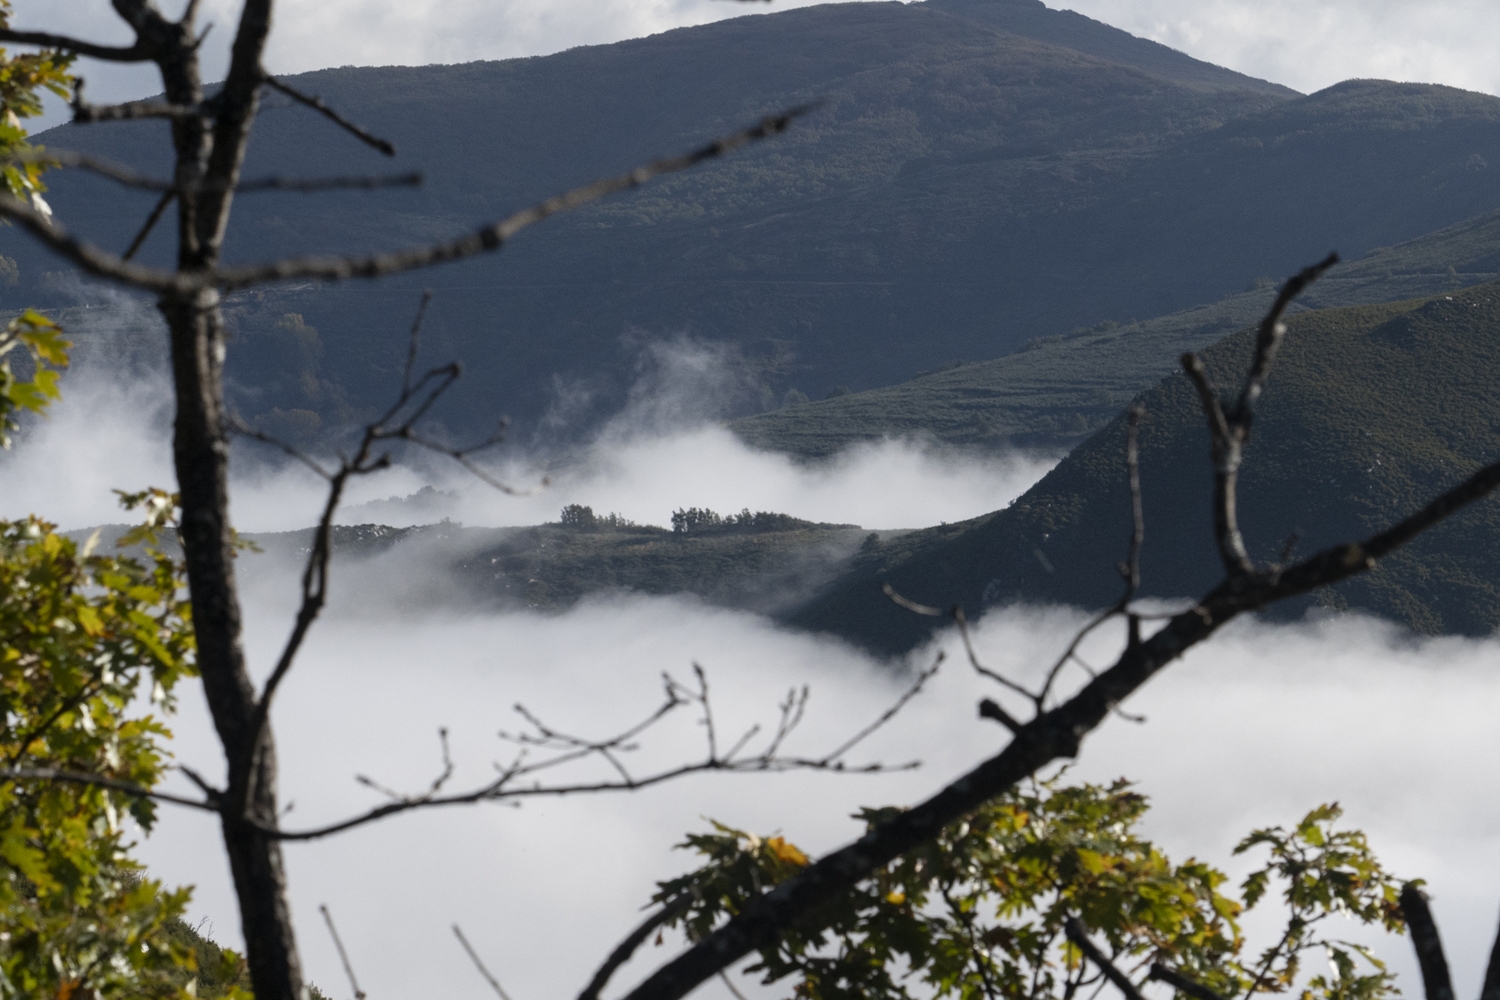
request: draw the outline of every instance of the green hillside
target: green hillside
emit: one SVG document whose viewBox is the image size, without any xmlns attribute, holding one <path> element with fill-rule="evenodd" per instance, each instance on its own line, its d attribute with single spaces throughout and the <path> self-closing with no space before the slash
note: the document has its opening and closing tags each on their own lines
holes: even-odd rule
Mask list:
<svg viewBox="0 0 1500 1000">
<path fill-rule="evenodd" d="M 1379 530 L 1500 453 L 1500 284 L 1490 283 L 1432 298 L 1393 304 L 1307 312 L 1295 317 L 1256 420 L 1241 481 L 1240 521 L 1256 558 L 1271 561 L 1294 532 L 1301 553 Z M 883 581 L 919 602 L 977 609 L 1004 602 L 1062 602 L 1098 608 L 1118 597 L 1117 565 L 1129 534 L 1123 421 L 1118 419 L 1085 442 L 1011 507 L 971 521 L 909 534 L 859 554 L 848 574 L 787 619 L 800 626 L 831 631 L 883 652 L 904 651 L 923 639 L 932 623 L 895 607 L 880 594 Z M 1383 562 L 1378 569 L 1278 613 L 1295 614 L 1310 603 L 1369 610 L 1425 633 L 1487 634 L 1500 625 L 1500 507 L 1493 497 L 1456 516 Z M 1207 435 L 1194 391 L 1186 377 L 1176 373 L 1142 395 L 1141 464 L 1147 532 L 1142 562 L 1145 594 L 1166 597 L 1200 594 L 1222 573 L 1212 539 Z M 1218 386 L 1237 385 L 1250 358 L 1250 333 L 1221 340 L 1202 355 Z"/>
<path fill-rule="evenodd" d="M 897 385 L 791 406 L 734 421 L 730 426 L 743 439 L 757 447 L 814 458 L 828 456 L 858 441 L 907 435 L 961 447 L 1071 447 L 1110 421 L 1132 397 L 1174 369 L 1181 352 L 1200 350 L 1232 331 L 1254 324 L 1274 298 L 1275 282 L 1263 277 L 1247 291 L 1171 315 L 1122 325 L 1104 324 L 1030 342 L 1021 351 L 990 361 L 951 362 L 940 370 Z M 1500 212 L 1493 212 L 1394 247 L 1378 248 L 1361 259 L 1338 266 L 1313 287 L 1293 309 L 1326 308 L 1403 300 L 1483 283 L 1500 275 Z"/>
<path fill-rule="evenodd" d="M 402 156 L 385 162 L 308 110 L 271 99 L 252 144 L 247 174 L 318 175 L 421 168 L 429 179 L 423 190 L 243 197 L 225 253 L 234 261 L 292 252 L 381 249 L 459 232 L 554 192 L 697 143 L 791 104 L 824 97 L 823 108 L 776 141 L 527 232 L 501 255 L 397 280 L 326 287 L 286 286 L 233 298 L 229 366 L 240 412 L 310 436 L 386 402 L 399 371 L 407 320 L 424 285 L 436 291 L 425 346 L 433 360 L 462 359 L 468 376 L 441 416 L 451 429 L 488 431 L 498 411 L 517 418 L 517 436 L 542 425 L 571 433 L 621 405 L 642 339 L 680 334 L 725 343 L 738 390 L 722 393 L 727 416 L 776 406 L 791 388 L 817 399 L 838 385 L 857 390 L 897 383 L 954 359 L 1002 356 L 1036 337 L 1181 310 L 1243 289 L 1246 275 L 1279 275 L 1335 246 L 1353 258 L 1497 208 L 1500 190 L 1500 99 L 1447 88 L 1356 80 L 1307 97 L 1203 63 L 1035 0 L 930 0 L 924 3 L 843 3 L 742 18 L 539 58 L 452 66 L 347 68 L 304 74 L 293 81 L 397 142 Z M 61 218 L 106 247 L 126 247 L 153 198 L 59 170 L 49 197 Z M 162 170 L 162 122 L 60 128 L 41 137 L 50 146 L 85 149 L 144 170 Z M 4 291 L 3 306 L 74 303 L 56 264 L 15 229 L 0 232 L 0 253 L 20 260 L 21 287 Z M 163 260 L 167 234 L 158 234 L 143 253 Z"/>
</svg>

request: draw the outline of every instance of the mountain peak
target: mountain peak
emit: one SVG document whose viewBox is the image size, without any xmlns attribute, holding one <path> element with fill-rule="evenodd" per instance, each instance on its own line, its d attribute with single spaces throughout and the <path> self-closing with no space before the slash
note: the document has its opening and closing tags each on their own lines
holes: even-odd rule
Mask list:
<svg viewBox="0 0 1500 1000">
<path fill-rule="evenodd" d="M 1011 33 L 1133 67 L 1179 82 L 1222 88 L 1254 90 L 1290 98 L 1300 95 L 1290 88 L 1208 63 L 1159 43 L 1129 33 L 1070 10 L 1051 9 L 1039 0 L 925 0 L 924 6 Z"/>
</svg>

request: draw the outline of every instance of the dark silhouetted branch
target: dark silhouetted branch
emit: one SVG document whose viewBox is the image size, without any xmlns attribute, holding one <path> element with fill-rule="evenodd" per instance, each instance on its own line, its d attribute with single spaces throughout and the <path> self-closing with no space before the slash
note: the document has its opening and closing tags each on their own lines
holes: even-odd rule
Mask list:
<svg viewBox="0 0 1500 1000">
<path fill-rule="evenodd" d="M 128 121 L 154 119 L 162 119 L 173 121 L 202 117 L 210 112 L 201 105 L 182 105 L 150 100 L 127 102 L 111 105 L 94 105 L 83 102 L 81 95 L 76 97 L 72 105 L 72 122 L 79 124 L 87 124 L 111 121 Z"/>
<path fill-rule="evenodd" d="M 142 289 L 161 293 L 171 291 L 189 292 L 196 286 L 201 288 L 201 280 L 184 274 L 147 267 L 125 260 L 73 236 L 61 225 L 31 205 L 6 193 L 0 193 L 0 214 L 15 221 L 52 249 L 73 262 L 88 273 Z"/>
<path fill-rule="evenodd" d="M 1148 978 L 1166 983 L 1178 991 L 1186 994 L 1198 1000 L 1229 1000 L 1217 992 L 1182 975 L 1159 962 L 1151 964 Z"/>
<path fill-rule="evenodd" d="M 890 711 L 835 751 L 820 757 L 780 756 L 779 748 L 786 735 L 800 723 L 807 695 L 789 697 L 781 706 L 781 723 L 761 751 L 747 754 L 746 747 L 758 726 L 726 752 L 719 752 L 716 739 L 703 759 L 637 776 L 626 767 L 621 756 L 638 748 L 637 738 L 685 706 L 699 706 L 701 724 L 711 717 L 706 680 L 700 677 L 698 688 L 684 685 L 664 674 L 664 700 L 648 717 L 617 734 L 600 740 L 574 736 L 550 726 L 520 705 L 515 708 L 531 727 L 532 731 L 500 735 L 520 748 L 517 757 L 490 782 L 465 792 L 440 796 L 441 781 L 419 794 L 407 796 L 385 789 L 372 780 L 361 776 L 360 782 L 385 793 L 391 801 L 344 820 L 309 830 L 291 831 L 246 819 L 273 839 L 300 841 L 318 839 L 412 810 L 479 803 L 606 792 L 638 791 L 694 773 L 776 773 L 795 770 L 872 774 L 914 768 L 915 762 L 891 766 L 875 763 L 848 767 L 841 756 L 896 714 Z M 601 761 L 615 770 L 616 778 L 547 785 L 535 779 L 540 773 L 590 758 Z M 526 756 L 535 750 L 551 755 L 531 763 Z M 910 700 L 910 690 L 898 701 L 898 707 Z"/>
<path fill-rule="evenodd" d="M 654 913 L 627 935 L 605 960 L 576 1000 L 599 1000 L 599 994 L 619 967 L 629 961 L 639 947 L 657 930 L 686 912 L 693 900 L 689 896 L 680 899 Z"/>
<path fill-rule="evenodd" d="M 1251 367 L 1234 407 L 1227 412 L 1208 379 L 1204 366 L 1196 354 L 1184 354 L 1180 362 L 1197 389 L 1209 428 L 1215 477 L 1214 512 L 1215 539 L 1227 574 L 1231 577 L 1254 574 L 1255 566 L 1248 554 L 1237 519 L 1237 495 L 1238 473 L 1243 460 L 1243 449 L 1250 436 L 1255 407 L 1286 332 L 1283 316 L 1294 297 L 1339 261 L 1338 254 L 1331 254 L 1322 261 L 1305 269 L 1287 281 L 1260 325 Z"/>
<path fill-rule="evenodd" d="M 298 102 L 317 111 L 368 145 L 387 156 L 394 156 L 397 150 L 392 143 L 376 136 L 344 117 L 328 105 L 318 96 L 304 94 L 267 73 L 263 78 L 264 84 L 271 87 Z"/>
<path fill-rule="evenodd" d="M 980 701 L 978 707 L 978 713 L 981 718 L 987 718 L 999 722 L 1014 734 L 1020 731 L 1022 724 L 1009 714 L 997 703 L 991 699 L 985 698 Z"/>
<path fill-rule="evenodd" d="M 135 63 L 152 61 L 152 51 L 138 40 L 136 44 L 125 47 L 99 45 L 67 36 L 44 32 L 0 29 L 0 41 L 28 45 L 67 52 L 105 61 Z"/>
<path fill-rule="evenodd" d="M 319 257 L 290 259 L 266 264 L 220 269 L 203 276 L 204 283 L 230 290 L 276 281 L 297 279 L 340 280 L 362 277 L 367 278 L 419 269 L 499 249 L 518 232 L 545 219 L 615 193 L 637 187 L 658 176 L 686 170 L 745 145 L 783 132 L 794 119 L 814 109 L 809 105 L 793 109 L 683 155 L 663 159 L 564 193 L 453 241 L 365 257 Z"/>
<path fill-rule="evenodd" d="M 459 925 L 455 923 L 452 928 L 455 935 L 476 968 L 501 1000 L 511 1000 L 496 978 L 489 971 L 463 934 Z"/>
<path fill-rule="evenodd" d="M 1145 1000 L 1139 990 L 1088 937 L 1074 917 L 1067 917 L 1064 926 L 1067 939 L 1080 949 L 1087 958 L 1130 1000 Z"/>
<path fill-rule="evenodd" d="M 326 904 L 320 904 L 319 908 L 331 937 L 335 945 L 345 972 L 350 982 L 355 1000 L 365 1000 L 367 994 L 360 988 L 344 947 L 338 934 L 330 911 Z"/>
<path fill-rule="evenodd" d="M 739 913 L 652 974 L 627 995 L 626 1000 L 678 1000 L 707 979 L 754 950 L 772 946 L 784 928 L 802 921 L 876 870 L 936 836 L 939 831 L 1053 762 L 1077 756 L 1083 738 L 1150 678 L 1240 614 L 1366 571 L 1380 557 L 1455 511 L 1500 487 L 1500 463 L 1490 465 L 1397 525 L 1362 542 L 1333 547 L 1277 574 L 1227 572 L 1226 579 L 1189 609 L 1171 616 L 1157 633 L 1127 644 L 1113 665 L 1095 676 L 1068 700 L 1025 723 L 1005 748 L 921 803 L 868 831 L 858 840 L 821 858 L 781 885 L 746 904 Z"/>
<path fill-rule="evenodd" d="M 176 191 L 166 191 L 159 200 L 145 221 L 142 227 L 122 257 L 122 261 L 130 261 L 141 248 L 168 207 L 176 198 Z"/>
<path fill-rule="evenodd" d="M 420 187 L 424 181 L 424 176 L 419 171 L 401 174 L 354 176 L 303 179 L 276 177 L 263 178 L 240 182 L 235 189 L 237 193 L 254 193 L 270 191 L 279 191 L 301 193 L 314 193 L 335 190 L 365 190 L 392 187 Z"/>
<path fill-rule="evenodd" d="M 1408 883 L 1402 889 L 1399 899 L 1422 975 L 1426 1000 L 1455 1000 L 1447 963 L 1438 931 L 1425 895 L 1416 883 Z"/>
<path fill-rule="evenodd" d="M 1492 946 L 1481 991 L 1480 1000 L 1500 1000 L 1500 935 L 1497 935 L 1495 942 Z"/>
<path fill-rule="evenodd" d="M 0 768 L 0 781 L 17 781 L 34 780 L 93 786 L 129 795 L 217 813 L 221 808 L 214 802 L 197 800 L 158 791 L 130 782 L 101 776 L 55 768 Z"/>
</svg>

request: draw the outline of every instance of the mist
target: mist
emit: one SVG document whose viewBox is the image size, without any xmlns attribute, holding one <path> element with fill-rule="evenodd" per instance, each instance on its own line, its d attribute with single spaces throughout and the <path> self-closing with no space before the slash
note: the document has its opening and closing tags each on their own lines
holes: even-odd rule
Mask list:
<svg viewBox="0 0 1500 1000">
<path fill-rule="evenodd" d="M 904 662 L 879 662 L 828 638 L 789 633 L 754 615 L 705 607 L 689 599 L 632 597 L 589 600 L 563 615 L 401 615 L 338 596 L 281 696 L 275 715 L 289 828 L 309 827 L 361 811 L 381 800 L 352 779 L 362 773 L 400 791 L 420 791 L 441 771 L 438 727 L 448 727 L 458 771 L 450 788 L 478 785 L 511 753 L 495 733 L 518 728 L 517 701 L 559 729 L 596 736 L 623 729 L 658 704 L 662 670 L 686 679 L 696 661 L 709 673 L 721 734 L 775 720 L 775 704 L 792 685 L 812 685 L 808 719 L 786 752 L 824 753 L 877 715 L 942 647 L 951 656 L 927 691 L 850 758 L 852 763 L 922 761 L 919 770 L 886 774 L 707 775 L 639 793 L 446 810 L 400 817 L 321 842 L 286 846 L 291 896 L 311 978 L 327 991 L 344 990 L 342 974 L 316 908 L 331 906 L 363 986 L 376 996 L 483 991 L 448 928 L 457 921 L 514 998 L 552 996 L 579 988 L 596 964 L 635 923 L 656 882 L 687 870 L 693 859 L 670 847 L 711 818 L 764 834 L 778 831 L 816 856 L 860 834 L 850 815 L 859 805 L 912 804 L 1002 746 L 1004 731 L 974 714 L 977 698 L 1001 694 L 974 676 L 948 633 Z M 1415 638 L 1378 621 L 1350 615 L 1289 625 L 1237 624 L 1169 669 L 1127 706 L 1147 721 L 1110 720 L 1087 742 L 1070 776 L 1082 780 L 1134 779 L 1155 804 L 1145 828 L 1177 861 L 1194 855 L 1242 875 L 1248 860 L 1229 857 L 1237 840 L 1258 825 L 1292 824 L 1320 802 L 1340 801 L 1394 873 L 1427 879 L 1459 989 L 1476 991 L 1500 904 L 1500 875 L 1493 864 L 1500 823 L 1493 767 L 1500 741 L 1490 717 L 1500 689 L 1500 642 Z M 234 941 L 237 919 L 210 819 L 174 811 L 139 851 L 158 876 L 198 886 L 192 911 L 221 941 Z M 1014 607 L 992 611 L 976 627 L 976 644 L 987 666 L 1033 681 L 1085 618 L 1075 609 Z M 290 589 L 253 588 L 249 654 L 261 666 L 272 660 L 290 617 Z M 702 758 L 703 732 L 686 713 L 645 740 L 633 768 Z M 176 727 L 181 760 L 213 771 L 219 757 L 200 707 L 189 697 Z M 1408 977 L 1416 975 L 1407 940 L 1360 934 Z M 672 954 L 678 943 L 670 939 L 619 974 L 617 992 Z M 1104 634 L 1082 651 L 1092 663 L 1106 663 L 1122 637 Z M 1251 931 L 1277 919 L 1272 905 Z"/>
<path fill-rule="evenodd" d="M 1396 874 L 1427 879 L 1459 991 L 1476 992 L 1500 905 L 1500 800 L 1493 765 L 1500 748 L 1492 707 L 1500 694 L 1500 640 L 1420 639 L 1379 621 L 1346 615 L 1277 626 L 1242 621 L 1171 667 L 1127 705 L 1147 721 L 1109 720 L 1088 742 L 1071 774 L 1082 781 L 1132 777 L 1155 804 L 1146 829 L 1177 861 L 1193 855 L 1240 873 L 1229 850 L 1253 826 L 1295 823 L 1312 806 L 1338 800 Z M 379 802 L 356 773 L 405 792 L 423 789 L 443 769 L 437 729 L 450 730 L 456 789 L 484 783 L 510 751 L 495 733 L 518 727 L 517 701 L 567 731 L 600 736 L 629 726 L 658 705 L 662 670 L 685 678 L 699 662 L 710 676 L 721 733 L 775 720 L 776 704 L 792 686 L 812 685 L 809 715 L 786 752 L 821 755 L 876 717 L 939 649 L 959 652 L 950 633 L 902 661 L 880 661 L 831 638 L 790 632 L 755 614 L 711 608 L 689 597 L 597 596 L 562 614 L 481 613 L 404 598 L 411 588 L 433 586 L 395 553 L 374 571 L 336 564 L 330 605 L 279 696 L 274 715 L 290 828 L 312 827 Z M 778 831 L 817 856 L 860 834 L 850 814 L 861 805 L 912 804 L 1002 746 L 1005 731 L 975 716 L 977 698 L 998 695 L 953 654 L 927 691 L 851 757 L 851 763 L 922 761 L 920 769 L 883 774 L 702 775 L 645 792 L 416 813 L 286 850 L 291 901 L 310 979 L 333 996 L 349 989 L 316 907 L 328 903 L 369 995 L 482 995 L 486 989 L 448 929 L 457 921 L 515 1000 L 574 992 L 639 916 L 656 883 L 694 864 L 671 847 L 710 818 L 762 833 Z M 874 442 L 816 466 L 750 450 L 692 408 L 653 396 L 606 426 L 564 466 L 519 452 L 500 455 L 492 469 L 518 486 L 550 485 L 517 499 L 480 489 L 453 469 L 414 461 L 356 485 L 349 509 L 431 485 L 452 494 L 450 516 L 474 524 L 535 524 L 574 502 L 660 524 L 676 506 L 764 509 L 875 528 L 912 527 L 968 517 L 1002 506 L 1050 468 L 1051 456 L 953 454 L 909 441 Z M 0 517 L 40 512 L 69 528 L 124 520 L 108 490 L 171 484 L 169 392 L 159 371 L 78 366 L 50 420 L 33 423 L 0 465 Z M 191 918 L 220 943 L 238 945 L 239 921 L 212 817 L 167 808 L 137 853 L 158 878 L 196 886 Z M 1019 680 L 1035 680 L 1085 618 L 1076 608 L 1013 607 L 990 610 L 975 627 L 985 663 Z M 307 527 L 321 502 L 323 483 L 294 464 L 239 462 L 233 483 L 233 516 L 244 531 Z M 249 660 L 261 677 L 291 626 L 297 568 L 268 553 L 241 556 Z M 199 694 L 189 686 L 174 724 L 177 759 L 212 776 L 223 767 Z M 701 758 L 703 731 L 686 713 L 651 734 L 633 767 Z M 647 973 L 681 944 L 670 937 L 618 974 L 614 995 Z M 1406 939 L 1375 940 L 1413 990 L 1415 970 Z M 1091 663 L 1106 664 L 1122 637 L 1103 633 L 1082 650 Z"/>
<path fill-rule="evenodd" d="M 816 464 L 755 450 L 718 422 L 708 390 L 724 381 L 712 367 L 701 367 L 701 348 L 670 341 L 645 345 L 644 352 L 671 360 L 652 367 L 623 410 L 594 430 L 562 459 L 551 452 L 504 446 L 481 459 L 488 472 L 520 493 L 509 496 L 482 482 L 455 462 L 414 449 L 398 453 L 393 469 L 351 481 L 338 519 L 344 523 L 379 523 L 402 527 L 450 518 L 470 526 L 499 527 L 556 521 L 562 506 L 578 503 L 647 524 L 667 525 L 673 509 L 695 506 L 731 513 L 747 508 L 785 513 L 812 521 L 853 524 L 876 529 L 910 528 L 970 518 L 1004 506 L 1036 482 L 1061 456 L 1020 451 L 1000 454 L 954 452 L 911 438 L 873 441 Z M 67 530 L 126 520 L 112 492 L 173 484 L 170 441 L 171 391 L 167 374 L 145 357 L 122 365 L 105 349 L 95 349 L 63 378 L 63 398 L 44 419 L 29 421 L 11 453 L 0 454 L 0 518 L 40 513 Z M 258 442 L 239 439 L 232 468 L 231 515 L 242 532 L 290 531 L 311 526 L 321 512 L 327 487 L 315 473 Z M 441 496 L 426 504 L 388 504 L 431 486 Z M 120 327 L 160 321 L 116 312 Z M 337 460 L 318 455 L 331 468 Z"/>
</svg>

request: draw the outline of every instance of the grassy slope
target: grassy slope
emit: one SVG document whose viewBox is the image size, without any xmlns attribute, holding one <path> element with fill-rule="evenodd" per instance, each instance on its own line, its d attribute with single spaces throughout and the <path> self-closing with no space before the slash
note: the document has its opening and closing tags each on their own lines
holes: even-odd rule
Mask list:
<svg viewBox="0 0 1500 1000">
<path fill-rule="evenodd" d="M 1296 317 L 1258 416 L 1242 480 L 1240 511 L 1248 542 L 1261 561 L 1276 558 L 1286 537 L 1300 532 L 1300 553 L 1378 530 L 1500 453 L 1500 287 L 1490 283 L 1430 299 L 1311 312 Z M 1101 607 L 1118 596 L 1117 564 L 1128 536 L 1128 493 L 1124 482 L 1122 421 L 1118 419 L 1084 443 L 1012 507 L 968 522 L 912 533 L 859 556 L 849 574 L 788 618 L 801 626 L 834 631 L 883 652 L 903 651 L 923 639 L 931 622 L 898 610 L 879 594 L 882 580 L 919 602 L 975 608 L 999 602 L 1062 602 Z M 1314 599 L 1325 606 L 1366 608 L 1425 633 L 1488 633 L 1500 623 L 1500 503 L 1492 497 L 1399 551 L 1373 572 Z M 1148 527 L 1142 567 L 1147 595 L 1196 595 L 1215 582 L 1220 571 L 1212 544 L 1206 431 L 1188 379 L 1173 374 L 1138 398 L 1147 411 L 1141 433 L 1143 490 Z M 1229 337 L 1203 353 L 1218 386 L 1236 384 L 1249 355 L 1249 333 Z"/>
<path fill-rule="evenodd" d="M 444 417 L 451 427 L 488 431 L 498 411 L 536 419 L 553 400 L 553 374 L 587 390 L 596 414 L 616 407 L 634 372 L 625 331 L 692 334 L 735 344 L 743 413 L 795 386 L 816 398 L 838 383 L 858 389 L 891 384 L 954 358 L 995 357 L 1033 338 L 1111 319 L 1165 314 L 1242 288 L 1247 275 L 1282 274 L 1332 241 L 1354 256 L 1494 208 L 1500 176 L 1469 161 L 1500 162 L 1500 99 L 1443 88 L 1364 82 L 1302 98 L 1027 0 L 925 2 L 838 4 L 745 18 L 541 58 L 443 67 L 342 69 L 308 74 L 295 81 L 396 140 L 403 156 L 387 166 L 304 108 L 269 107 L 252 146 L 248 173 L 317 174 L 422 167 L 430 179 L 423 191 L 347 192 L 315 197 L 269 194 L 243 199 L 227 253 L 236 260 L 287 252 L 377 248 L 451 232 L 649 156 L 686 147 L 778 107 L 823 95 L 829 103 L 776 142 L 537 228 L 499 256 L 398 281 L 281 289 L 234 297 L 230 367 L 244 415 L 289 414 L 285 431 L 347 419 L 387 399 L 403 354 L 406 321 L 424 284 L 438 292 L 423 342 L 435 361 L 461 358 L 469 374 Z M 48 197 L 78 231 L 108 247 L 126 246 L 152 199 L 63 171 Z M 43 138 L 58 147 L 84 147 L 143 169 L 159 169 L 159 122 L 62 129 Z M 21 257 L 25 295 L 45 293 L 33 278 L 51 267 L 18 232 L 0 232 L 0 253 Z M 285 313 L 300 313 L 316 334 L 294 336 L 274 326 Z M 163 259 L 165 230 L 145 253 Z"/>
<path fill-rule="evenodd" d="M 762 448 L 814 458 L 828 456 L 857 441 L 890 436 L 929 437 L 945 444 L 970 447 L 1073 445 L 1106 424 L 1130 398 L 1172 370 L 1180 353 L 1204 348 L 1229 332 L 1253 324 L 1269 304 L 1274 289 L 1265 287 L 1167 316 L 1121 326 L 1038 339 L 1019 352 L 989 361 L 966 363 L 893 386 L 788 407 L 735 421 L 730 426 L 746 441 Z M 1481 283 L 1500 274 L 1500 212 L 1493 212 L 1397 246 L 1376 249 L 1362 259 L 1341 265 L 1314 287 L 1297 308 L 1324 308 L 1401 300 Z"/>
</svg>

